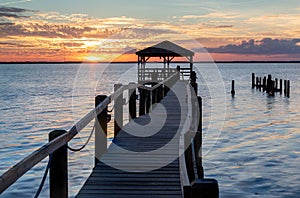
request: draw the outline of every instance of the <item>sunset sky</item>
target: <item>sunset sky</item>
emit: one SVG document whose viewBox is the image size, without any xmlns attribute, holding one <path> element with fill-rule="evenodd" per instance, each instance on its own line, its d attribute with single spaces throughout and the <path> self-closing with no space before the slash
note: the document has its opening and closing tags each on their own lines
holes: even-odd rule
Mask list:
<svg viewBox="0 0 300 198">
<path fill-rule="evenodd" d="M 200 54 L 207 50 L 212 58 L 217 61 L 253 60 L 257 61 L 264 60 L 300 60 L 300 0 L 212 0 L 208 1 L 192 0 L 72 0 L 0 0 L 0 61 L 81 61 L 85 60 L 98 61 L 137 61 L 134 52 L 164 40 L 169 40 L 188 48 Z M 206 58 L 201 59 L 201 54 L 199 60 L 205 60 Z"/>
</svg>

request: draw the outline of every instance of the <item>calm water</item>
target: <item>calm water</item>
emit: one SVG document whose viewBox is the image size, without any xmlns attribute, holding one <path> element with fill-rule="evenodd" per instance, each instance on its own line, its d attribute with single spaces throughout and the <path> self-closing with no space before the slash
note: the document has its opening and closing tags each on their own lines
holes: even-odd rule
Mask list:
<svg viewBox="0 0 300 198">
<path fill-rule="evenodd" d="M 203 97 L 204 103 L 204 164 L 206 177 L 216 178 L 219 182 L 221 197 L 299 197 L 300 191 L 300 144 L 300 81 L 300 64 L 218 64 L 222 77 L 218 83 L 224 83 L 226 96 L 222 93 L 218 94 L 209 92 L 209 88 L 201 77 L 199 81 L 199 94 Z M 110 94 L 113 89 L 113 84 L 119 82 L 128 83 L 136 80 L 135 64 L 120 65 L 116 64 L 110 66 L 98 64 L 81 65 L 77 64 L 53 65 L 0 65 L 0 174 L 33 151 L 47 142 L 48 134 L 53 129 L 68 129 L 80 118 L 94 106 L 94 97 L 98 94 Z M 91 140 L 86 149 L 78 153 L 69 152 L 69 194 L 73 197 L 84 182 L 93 165 L 93 140 Z M 251 75 L 252 71 L 260 76 L 270 74 L 278 78 L 291 79 L 291 97 L 287 98 L 283 96 L 269 97 L 264 93 L 251 89 Z M 47 159 L 36 166 L 5 192 L 0 197 L 30 197 L 34 196 L 42 177 L 47 161 Z M 211 121 L 211 115 L 218 110 L 220 104 L 226 107 L 225 120 L 220 134 L 213 126 L 220 125 L 221 117 Z M 93 123 L 90 124 L 78 138 L 69 144 L 74 147 L 80 147 L 89 135 Z M 236 82 L 236 95 L 233 99 L 230 95 L 230 83 L 233 78 Z M 49 195 L 48 186 L 49 184 L 47 180 L 40 197 L 45 197 Z M 204 64 L 199 66 L 200 70 L 210 70 L 210 65 Z M 219 104 L 211 104 L 212 97 L 218 98 Z M 210 136 L 214 133 L 220 136 Z"/>
</svg>

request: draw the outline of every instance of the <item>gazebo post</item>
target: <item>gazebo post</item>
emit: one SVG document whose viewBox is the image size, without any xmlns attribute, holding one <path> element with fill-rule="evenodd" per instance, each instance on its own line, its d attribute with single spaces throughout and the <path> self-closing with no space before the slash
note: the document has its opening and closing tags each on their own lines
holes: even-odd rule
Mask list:
<svg viewBox="0 0 300 198">
<path fill-rule="evenodd" d="M 193 56 L 190 56 L 190 77 L 191 75 L 191 74 L 193 70 Z"/>
</svg>

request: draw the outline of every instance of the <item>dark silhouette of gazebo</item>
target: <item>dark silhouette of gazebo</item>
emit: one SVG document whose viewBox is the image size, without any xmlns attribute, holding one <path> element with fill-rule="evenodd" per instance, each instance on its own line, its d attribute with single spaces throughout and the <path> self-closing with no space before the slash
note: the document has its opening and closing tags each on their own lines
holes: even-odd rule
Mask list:
<svg viewBox="0 0 300 198">
<path fill-rule="evenodd" d="M 176 57 L 185 57 L 190 64 L 189 68 L 179 68 L 185 75 L 190 76 L 193 69 L 193 60 L 194 52 L 186 49 L 176 44 L 169 41 L 164 41 L 155 45 L 136 52 L 136 55 L 138 55 L 138 79 L 139 83 L 145 83 L 153 81 L 160 81 L 166 79 L 176 71 L 176 68 L 170 68 L 170 62 Z M 146 68 L 146 64 L 148 60 L 153 57 L 158 57 L 163 59 L 163 68 L 149 68 L 151 67 Z"/>
</svg>

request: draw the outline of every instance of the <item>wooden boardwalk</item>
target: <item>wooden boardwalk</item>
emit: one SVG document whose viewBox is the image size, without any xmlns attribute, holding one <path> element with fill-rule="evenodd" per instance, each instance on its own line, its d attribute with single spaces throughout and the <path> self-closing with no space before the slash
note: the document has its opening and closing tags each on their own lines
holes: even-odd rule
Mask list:
<svg viewBox="0 0 300 198">
<path fill-rule="evenodd" d="M 168 93 L 168 95 L 155 106 L 149 114 L 137 118 L 125 125 L 108 149 L 107 153 L 101 158 L 100 162 L 96 165 L 91 174 L 76 197 L 103 197 L 107 198 L 116 197 L 156 197 L 169 198 L 183 197 L 180 176 L 179 153 L 179 141 L 180 135 L 187 117 L 188 106 L 187 101 L 187 84 L 183 81 L 178 81 Z"/>
</svg>

